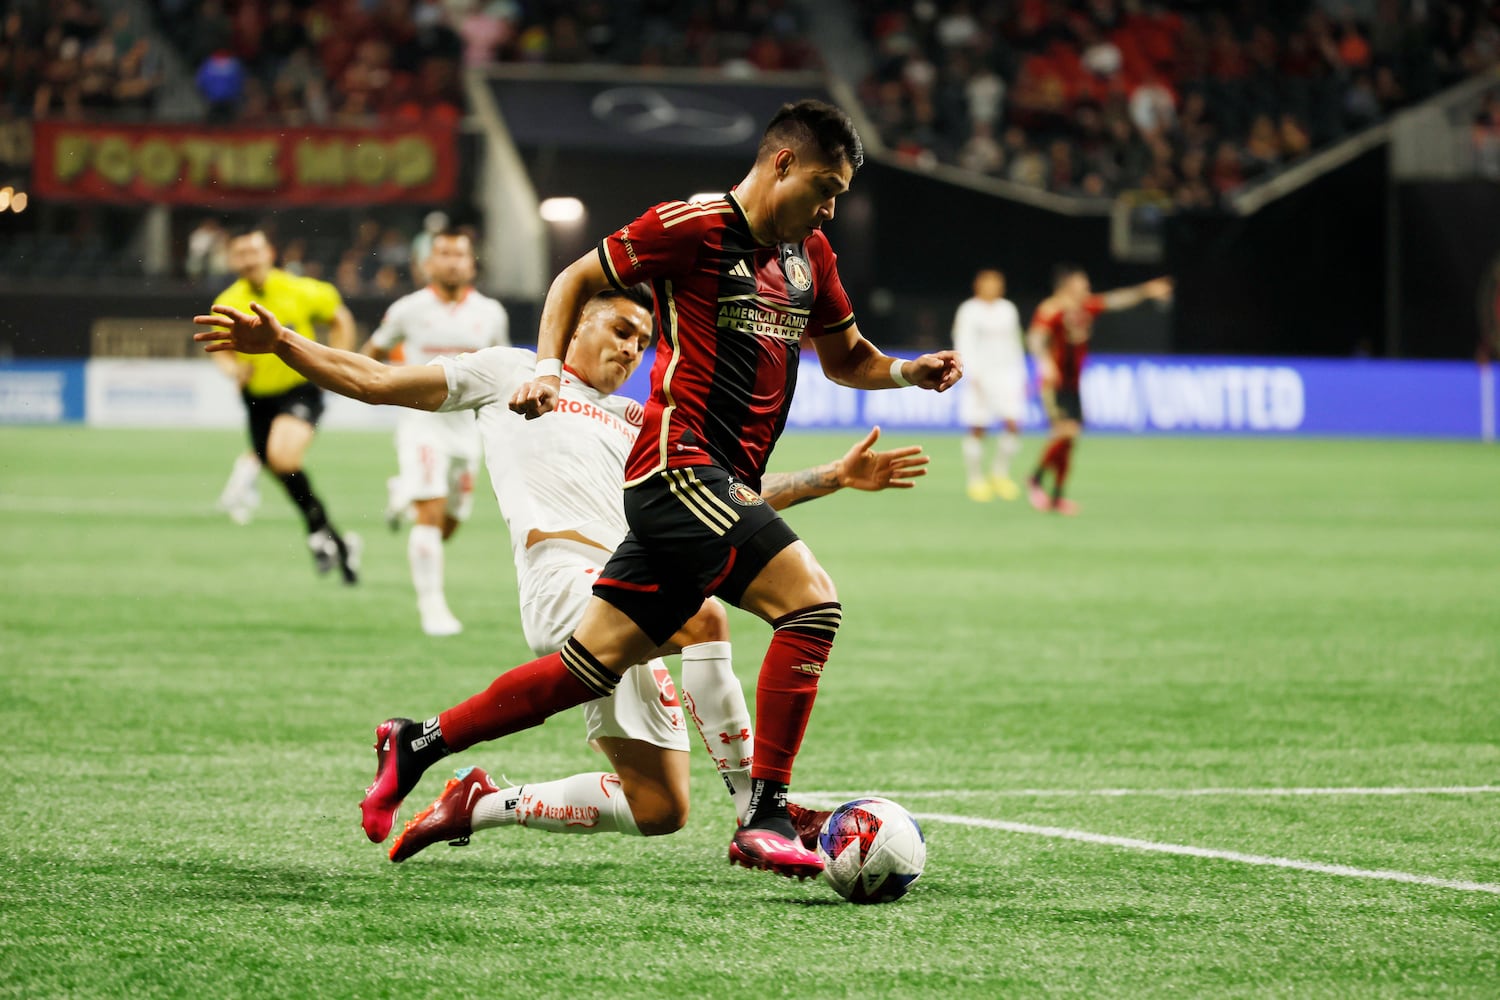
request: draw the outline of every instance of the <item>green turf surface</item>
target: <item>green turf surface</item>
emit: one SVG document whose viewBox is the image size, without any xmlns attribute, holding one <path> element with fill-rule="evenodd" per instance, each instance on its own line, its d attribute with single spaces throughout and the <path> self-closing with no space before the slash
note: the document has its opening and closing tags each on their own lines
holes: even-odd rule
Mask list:
<svg viewBox="0 0 1500 1000">
<path fill-rule="evenodd" d="M 398 867 L 359 833 L 357 802 L 371 772 L 370 729 L 387 713 L 429 714 L 485 686 L 497 671 L 523 659 L 509 546 L 488 489 L 448 554 L 449 600 L 468 631 L 445 641 L 418 633 L 401 536 L 387 534 L 379 517 L 393 456 L 387 436 L 326 432 L 308 466 L 338 523 L 366 534 L 366 581 L 356 590 L 314 576 L 292 509 L 267 480 L 261 518 L 238 528 L 211 509 L 240 439 L 231 433 L 0 429 L 0 727 L 4 733 L 0 827 L 0 996 L 630 997 L 1500 995 L 1500 895 L 1144 851 L 929 820 L 929 869 L 905 901 L 871 909 L 840 904 L 827 888 L 730 868 L 723 859 L 732 815 L 706 760 L 696 762 L 694 815 L 682 834 L 652 841 L 491 830 L 463 851 L 437 847 Z M 934 473 L 912 493 L 830 498 L 789 513 L 837 581 L 847 616 L 797 769 L 799 790 L 881 790 L 919 811 L 1494 885 L 1500 882 L 1500 795 L 1058 795 L 1059 791 L 1500 785 L 1500 629 L 1493 614 L 1500 575 L 1500 457 L 1489 447 L 1429 443 L 1087 439 L 1074 465 L 1084 516 L 1070 521 L 963 498 L 954 437 L 930 438 Z M 575 714 L 458 758 L 525 781 L 598 768 Z M 777 468 L 833 457 L 848 439 L 804 436 L 784 441 Z M 750 688 L 767 630 L 736 615 L 737 663 Z M 424 806 L 442 785 L 434 771 L 410 802 Z"/>
</svg>

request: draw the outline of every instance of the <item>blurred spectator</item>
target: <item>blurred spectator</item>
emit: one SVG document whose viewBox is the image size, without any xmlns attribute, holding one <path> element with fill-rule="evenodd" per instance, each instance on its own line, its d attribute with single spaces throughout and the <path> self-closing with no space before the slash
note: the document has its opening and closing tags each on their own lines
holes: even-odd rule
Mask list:
<svg viewBox="0 0 1500 1000">
<path fill-rule="evenodd" d="M 226 49 L 212 53 L 199 68 L 196 77 L 196 83 L 200 94 L 208 104 L 208 120 L 213 121 L 231 121 L 238 115 L 246 84 L 244 68 L 234 53 Z"/>
<path fill-rule="evenodd" d="M 441 211 L 431 211 L 424 217 L 422 228 L 411 241 L 409 256 L 413 282 L 419 286 L 427 283 L 425 272 L 425 262 L 430 252 L 433 240 L 437 234 L 442 232 L 449 227 L 449 216 Z"/>
<path fill-rule="evenodd" d="M 217 285 L 222 277 L 230 273 L 227 255 L 228 233 L 220 218 L 210 216 L 204 218 L 188 236 L 184 270 L 191 280 Z"/>
</svg>

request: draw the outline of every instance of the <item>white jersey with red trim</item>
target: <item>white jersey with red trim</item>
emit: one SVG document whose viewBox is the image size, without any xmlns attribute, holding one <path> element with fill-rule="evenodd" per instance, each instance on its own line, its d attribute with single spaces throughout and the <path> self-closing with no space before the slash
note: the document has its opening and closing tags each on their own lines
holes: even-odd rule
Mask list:
<svg viewBox="0 0 1500 1000">
<path fill-rule="evenodd" d="M 508 316 L 501 303 L 470 287 L 456 303 L 444 299 L 431 285 L 398 299 L 389 306 L 378 329 L 371 335 L 372 344 L 389 352 L 400 346 L 407 364 L 418 365 L 494 346 L 509 346 Z M 420 438 L 429 444 L 457 454 L 478 454 L 479 446 L 472 418 L 466 414 L 437 414 L 402 409 L 398 421 L 408 437 Z"/>
<path fill-rule="evenodd" d="M 597 391 L 565 367 L 556 409 L 541 419 L 529 420 L 509 410 L 508 401 L 519 386 L 533 377 L 536 357 L 533 351 L 515 348 L 493 348 L 438 361 L 446 373 L 449 394 L 441 412 L 474 410 L 494 490 L 510 534 L 518 573 L 524 575 L 527 567 L 526 543 L 529 532 L 576 532 L 611 551 L 623 540 L 627 530 L 622 497 L 624 464 L 642 424 L 643 408 L 636 400 Z"/>
</svg>

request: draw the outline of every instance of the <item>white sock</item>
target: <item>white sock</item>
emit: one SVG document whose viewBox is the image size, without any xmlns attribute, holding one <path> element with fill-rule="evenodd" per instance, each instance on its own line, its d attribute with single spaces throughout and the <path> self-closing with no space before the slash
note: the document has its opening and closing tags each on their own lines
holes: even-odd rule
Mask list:
<svg viewBox="0 0 1500 1000">
<path fill-rule="evenodd" d="M 1015 456 L 1019 452 L 1021 445 L 1020 435 L 1014 432 L 1006 431 L 1001 433 L 996 449 L 993 462 L 993 475 L 999 478 L 1006 479 L 1010 478 L 1010 468 Z"/>
<path fill-rule="evenodd" d="M 982 439 L 976 437 L 971 434 L 965 434 L 962 440 L 962 450 L 969 482 L 979 482 L 983 480 L 982 456 L 983 444 Z"/>
<path fill-rule="evenodd" d="M 443 542 L 441 529 L 435 526 L 415 524 L 410 529 L 408 541 L 408 554 L 412 577 L 420 608 L 439 605 L 446 607 L 444 591 L 444 561 Z"/>
<path fill-rule="evenodd" d="M 511 787 L 481 798 L 474 806 L 472 825 L 475 831 L 501 826 L 516 825 L 556 833 L 590 834 L 595 833 L 617 833 L 640 836 L 639 830 L 616 774 L 595 772 L 578 774 L 559 780 Z"/>
<path fill-rule="evenodd" d="M 228 480 L 220 496 L 225 504 L 238 502 L 257 493 L 257 481 L 262 465 L 254 453 L 241 453 L 236 459 Z"/>
<path fill-rule="evenodd" d="M 754 751 L 751 716 L 742 687 L 732 668 L 731 644 L 727 642 L 708 642 L 685 647 L 681 652 L 683 693 L 686 707 L 733 800 L 737 817 L 742 823 L 748 817 L 751 791 L 750 769 Z"/>
</svg>

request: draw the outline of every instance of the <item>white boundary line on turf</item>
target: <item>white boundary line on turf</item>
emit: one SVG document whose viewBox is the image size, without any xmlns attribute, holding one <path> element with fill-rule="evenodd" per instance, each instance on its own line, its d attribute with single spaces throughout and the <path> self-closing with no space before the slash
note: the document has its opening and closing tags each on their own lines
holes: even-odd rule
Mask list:
<svg viewBox="0 0 1500 1000">
<path fill-rule="evenodd" d="M 1141 796 L 1154 797 L 1265 796 L 1269 797 L 1466 795 L 1500 793 L 1500 785 L 1476 785 L 1470 786 L 1316 787 L 1283 787 L 1249 788 L 1217 787 L 1179 789 L 1162 788 L 1064 789 L 936 789 L 897 791 L 826 791 L 798 792 L 798 798 L 841 801 L 873 795 L 896 799 L 997 798 L 1093 797 L 1113 798 Z"/>
<path fill-rule="evenodd" d="M 1274 867 L 1340 876 L 1397 882 L 1473 892 L 1480 892 L 1500 895 L 1500 885 L 1435 877 L 1392 870 L 1364 869 L 1356 867 L 1144 840 L 1099 834 L 1081 830 L 1043 826 L 946 814 L 916 814 L 918 819 L 1124 848 L 1133 850 L 1229 861 L 1249 865 Z"/>
</svg>

